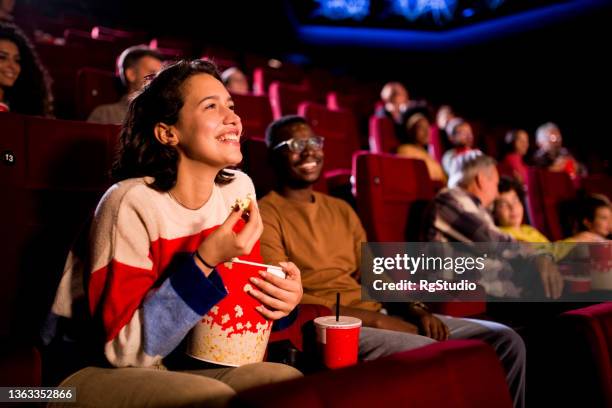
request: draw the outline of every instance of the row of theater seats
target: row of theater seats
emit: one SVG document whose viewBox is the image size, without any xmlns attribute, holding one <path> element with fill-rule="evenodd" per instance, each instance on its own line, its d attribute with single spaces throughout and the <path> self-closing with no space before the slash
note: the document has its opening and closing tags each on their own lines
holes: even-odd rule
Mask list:
<svg viewBox="0 0 612 408">
<path fill-rule="evenodd" d="M 2 162 L 0 181 L 5 196 L 0 205 L 0 227 L 9 233 L 3 237 L 0 253 L 4 264 L 0 284 L 0 338 L 5 346 L 0 365 L 1 373 L 13 373 L 11 377 L 2 379 L 7 384 L 18 379 L 23 384 L 34 384 L 40 377 L 40 357 L 33 344 L 52 299 L 54 289 L 60 277 L 66 254 L 76 235 L 89 218 L 100 196 L 110 183 L 107 173 L 117 144 L 118 127 L 29 117 L 4 113 L 0 118 Z M 388 155 L 360 152 L 354 155 L 351 167 L 356 184 L 358 211 L 372 241 L 402 241 L 413 238 L 405 234 L 418 229 L 410 226 L 421 221 L 418 215 L 433 197 L 434 191 L 422 162 Z M 576 342 L 582 344 L 580 363 L 590 363 L 596 381 L 584 385 L 596 389 L 599 400 L 610 399 L 609 381 L 612 363 L 612 306 L 608 304 L 576 312 L 562 321 L 574 328 Z M 301 324 L 315 316 L 330 313 L 316 307 L 302 311 L 302 321 L 292 329 L 275 335 L 272 340 L 290 340 L 296 347 L 301 348 Z M 259 146 L 259 153 L 253 157 L 245 156 L 245 169 L 265 168 L 265 145 L 263 140 L 246 140 L 245 147 Z M 440 312 L 448 314 L 469 315 L 483 311 L 484 302 L 457 304 L 448 303 Z M 319 377 L 301 380 L 292 385 L 304 391 L 305 398 L 315 398 L 313 387 Z M 359 366 L 347 371 L 347 377 L 335 376 L 339 386 L 351 376 L 363 376 L 363 381 L 375 381 Z M 435 373 L 441 367 L 424 352 L 413 355 Z M 251 173 L 257 184 L 261 185 L 258 175 Z M 323 373 L 320 381 L 329 381 Z"/>
</svg>

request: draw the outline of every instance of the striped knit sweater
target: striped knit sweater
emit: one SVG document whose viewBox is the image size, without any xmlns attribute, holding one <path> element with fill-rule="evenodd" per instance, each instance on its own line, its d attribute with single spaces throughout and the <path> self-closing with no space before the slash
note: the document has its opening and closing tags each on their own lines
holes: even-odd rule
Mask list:
<svg viewBox="0 0 612 408">
<path fill-rule="evenodd" d="M 147 186 L 151 179 L 143 178 L 125 180 L 112 186 L 103 196 L 96 210 L 89 235 L 88 259 L 83 259 L 74 251 L 70 252 L 52 309 L 52 314 L 67 318 L 72 317 L 78 300 L 85 298 L 91 315 L 101 323 L 105 334 L 104 355 L 113 366 L 122 367 L 128 366 L 147 367 L 159 364 L 162 358 L 175 349 L 194 325 L 227 295 L 227 289 L 216 269 L 207 278 L 197 266 L 190 255 L 199 245 L 203 239 L 226 219 L 235 200 L 255 193 L 250 177 L 236 171 L 234 180 L 228 185 L 215 185 L 211 197 L 204 206 L 196 210 L 189 210 L 179 205 L 166 193 L 159 192 Z M 250 255 L 241 258 L 261 262 L 258 241 Z"/>
</svg>

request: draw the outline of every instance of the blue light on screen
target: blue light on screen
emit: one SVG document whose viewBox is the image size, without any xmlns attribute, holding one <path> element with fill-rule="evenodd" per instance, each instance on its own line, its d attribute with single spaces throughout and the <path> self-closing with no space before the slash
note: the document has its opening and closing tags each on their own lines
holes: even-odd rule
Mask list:
<svg viewBox="0 0 612 408">
<path fill-rule="evenodd" d="M 404 17 L 411 22 L 424 17 L 430 15 L 436 24 L 440 25 L 452 20 L 455 9 L 457 4 L 457 0 L 390 0 L 391 4 L 391 11 Z"/>
<path fill-rule="evenodd" d="M 322 16 L 334 20 L 339 20 L 350 19 L 360 21 L 369 15 L 370 11 L 370 0 L 314 0 L 319 4 L 319 8 L 313 12 L 313 17 Z"/>
</svg>

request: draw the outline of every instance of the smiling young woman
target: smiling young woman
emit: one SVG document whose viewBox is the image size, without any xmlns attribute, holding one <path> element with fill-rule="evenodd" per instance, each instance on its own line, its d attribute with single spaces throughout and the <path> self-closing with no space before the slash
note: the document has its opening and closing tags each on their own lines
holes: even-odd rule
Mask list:
<svg viewBox="0 0 612 408">
<path fill-rule="evenodd" d="M 224 336 L 223 352 L 249 354 L 246 344 L 251 338 L 267 339 L 272 320 L 287 320 L 302 296 L 300 272 L 292 263 L 282 263 L 287 279 L 265 274 L 250 280 L 249 291 L 236 290 L 228 262 L 235 257 L 260 263 L 259 240 L 263 227 L 256 201 L 251 199 L 248 208 L 230 209 L 236 201 L 254 193 L 252 181 L 243 173 L 226 169 L 242 160 L 239 141 L 242 130 L 241 120 L 233 110 L 233 101 L 221 82 L 215 66 L 207 61 L 179 61 L 163 69 L 132 101 L 120 137 L 120 150 L 113 171 L 115 184 L 105 193 L 97 207 L 89 234 L 88 254 L 70 254 L 52 311 L 57 316 L 73 317 L 72 308 L 81 297 L 102 332 L 87 367 L 68 378 L 62 385 L 78 387 L 82 405 L 117 406 L 120 399 L 134 406 L 153 404 L 163 406 L 199 405 L 227 400 L 234 392 L 253 386 L 300 376 L 292 367 L 262 362 L 263 354 L 253 357 L 249 364 L 234 368 L 208 364 L 184 356 L 183 341 L 193 328 L 224 315 L 223 323 L 210 328 Z M 86 287 L 76 291 L 70 284 L 75 278 L 88 283 Z M 243 321 L 247 315 L 251 319 L 264 322 L 259 324 Z M 173 371 L 150 370 L 163 365 Z M 96 360 L 115 368 L 95 365 Z M 247 220 L 242 219 L 243 211 L 250 212 Z M 165 359 L 170 354 L 184 358 Z M 230 315 L 227 310 L 241 310 Z"/>
</svg>

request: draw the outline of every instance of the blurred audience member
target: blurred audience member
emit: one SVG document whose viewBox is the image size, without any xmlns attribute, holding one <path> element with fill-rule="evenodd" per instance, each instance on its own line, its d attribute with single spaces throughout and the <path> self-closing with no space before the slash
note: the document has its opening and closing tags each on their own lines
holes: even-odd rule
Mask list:
<svg viewBox="0 0 612 408">
<path fill-rule="evenodd" d="M 450 176 L 453 170 L 453 161 L 458 157 L 472 150 L 477 150 L 472 148 L 474 140 L 472 128 L 468 122 L 461 118 L 453 118 L 448 123 L 446 129 L 447 136 L 453 147 L 444 153 L 442 160 L 442 166 L 445 172 Z"/>
<path fill-rule="evenodd" d="M 610 240 L 612 232 L 612 207 L 609 199 L 605 196 L 597 194 L 592 194 L 582 199 L 578 206 L 577 227 L 577 233 L 565 241 L 574 242 L 598 242 Z"/>
<path fill-rule="evenodd" d="M 450 120 L 457 117 L 454 112 L 451 106 L 447 105 L 441 105 L 438 109 L 436 116 L 436 124 L 441 143 L 446 144 L 448 143 L 448 136 L 446 133 L 446 128 Z"/>
<path fill-rule="evenodd" d="M 406 88 L 400 82 L 390 82 L 385 84 L 381 91 L 380 97 L 384 104 L 382 108 L 378 113 L 379 117 L 385 115 L 392 119 L 394 123 L 399 124 L 401 123 L 403 113 L 408 109 L 410 102 L 409 94 Z"/>
<path fill-rule="evenodd" d="M 15 19 L 14 18 L 12 14 L 15 4 L 15 0 L 0 0 L 0 21 L 11 22 Z"/>
<path fill-rule="evenodd" d="M 53 108 L 53 100 L 50 87 L 51 80 L 46 70 L 42 64 L 32 44 L 22 31 L 12 23 L 0 22 L 0 112 L 7 111 L 30 115 L 51 116 Z"/>
<path fill-rule="evenodd" d="M 504 143 L 505 155 L 502 160 L 501 165 L 510 175 L 520 182 L 524 184 L 527 182 L 528 169 L 524 161 L 524 158 L 529 148 L 529 137 L 526 131 L 522 129 L 514 129 L 507 133 L 504 139 Z"/>
<path fill-rule="evenodd" d="M 502 251 L 498 258 L 505 261 L 522 260 L 535 269 L 539 273 L 545 295 L 552 298 L 560 297 L 563 287 L 563 279 L 549 254 L 533 252 L 532 248 L 519 246 L 513 237 L 499 230 L 487 209 L 492 205 L 498 195 L 499 176 L 494 159 L 477 151 L 471 151 L 457 158 L 455 165 L 458 171 L 449 178 L 456 178 L 453 183 L 456 187 L 443 190 L 435 197 L 428 230 L 428 240 L 438 242 L 489 243 L 494 244 L 490 249 L 494 252 L 499 249 L 498 243 L 505 243 L 511 251 Z M 518 297 L 534 288 L 522 286 L 520 277 L 515 275 L 512 270 L 506 270 L 505 262 L 498 262 L 492 257 L 486 268 L 487 274 L 479 281 L 489 295 L 499 297 Z"/>
<path fill-rule="evenodd" d="M 139 45 L 128 48 L 122 52 L 117 60 L 117 71 L 122 83 L 126 88 L 126 92 L 119 101 L 109 104 L 101 105 L 95 108 L 86 120 L 90 122 L 105 124 L 121 124 L 126 116 L 129 102 L 132 97 L 144 87 L 148 76 L 155 74 L 162 68 L 162 56 L 156 51 L 144 45 Z"/>
<path fill-rule="evenodd" d="M 423 108 L 412 108 L 404 112 L 402 123 L 404 124 L 405 139 L 403 144 L 398 147 L 397 154 L 404 157 L 422 160 L 426 163 L 430 178 L 435 181 L 439 181 L 446 185 L 447 177 L 439 163 L 431 157 L 428 151 L 428 147 L 430 136 L 430 122 L 427 116 L 427 110 Z"/>
<path fill-rule="evenodd" d="M 237 94 L 249 94 L 249 84 L 246 75 L 239 69 L 235 67 L 232 67 L 225 70 L 221 75 L 222 80 L 229 92 Z"/>
<path fill-rule="evenodd" d="M 499 195 L 494 203 L 494 216 L 496 223 L 501 231 L 508 234 L 518 241 L 538 243 L 549 243 L 548 238 L 535 228 L 530 225 L 524 223 L 524 198 L 525 194 L 522 185 L 518 180 L 507 177 L 502 177 L 498 185 Z"/>
<path fill-rule="evenodd" d="M 536 141 L 538 149 L 535 154 L 533 161 L 536 166 L 547 169 L 554 172 L 565 172 L 569 174 L 572 179 L 585 173 L 584 169 L 576 160 L 566 148 L 562 146 L 562 135 L 557 125 L 551 122 L 540 125 L 536 131 Z"/>
</svg>

